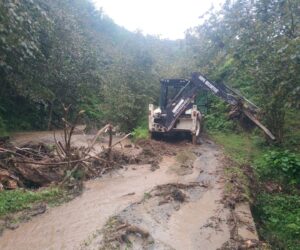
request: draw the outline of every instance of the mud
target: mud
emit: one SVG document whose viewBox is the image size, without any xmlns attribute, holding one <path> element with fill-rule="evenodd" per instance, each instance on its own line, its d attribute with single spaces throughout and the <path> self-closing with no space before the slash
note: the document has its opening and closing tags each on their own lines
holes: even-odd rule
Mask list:
<svg viewBox="0 0 300 250">
<path fill-rule="evenodd" d="M 141 200 L 132 204 L 117 214 L 117 218 L 121 221 L 125 221 L 130 224 L 149 232 L 147 239 L 140 237 L 136 234 L 127 236 L 130 243 L 116 239 L 108 243 L 105 242 L 107 231 L 98 230 L 98 234 L 94 234 L 93 240 L 89 239 L 82 243 L 82 249 L 118 249 L 126 249 L 129 244 L 132 249 L 217 249 L 230 239 L 230 233 L 227 221 L 230 211 L 224 207 L 221 202 L 222 196 L 222 184 L 219 179 L 218 170 L 222 167 L 216 156 L 220 152 L 214 145 L 206 144 L 199 148 L 201 152 L 200 156 L 195 161 L 193 165 L 193 173 L 185 175 L 179 175 L 169 169 L 166 174 L 175 175 L 176 182 L 169 183 L 157 186 L 145 194 Z M 163 158 L 172 164 L 171 166 L 178 163 L 174 157 Z"/>
<path fill-rule="evenodd" d="M 205 142 L 200 146 L 195 147 L 189 144 L 166 144 L 159 142 L 164 148 L 154 147 L 160 158 L 157 168 L 153 171 L 152 164 L 131 164 L 111 172 L 100 179 L 90 180 L 85 183 L 85 189 L 82 195 L 67 203 L 50 209 L 43 214 L 35 217 L 12 231 L 6 230 L 0 240 L 0 249 L 23 249 L 121 249 L 217 249 L 223 247 L 230 241 L 231 234 L 229 220 L 232 211 L 221 202 L 223 197 L 224 183 L 222 176 L 222 151 L 211 142 Z M 188 163 L 190 171 L 183 173 L 173 170 L 174 165 L 181 166 L 187 162 L 179 162 L 175 155 L 183 148 L 189 152 L 193 152 L 195 159 L 192 164 Z M 124 147 L 124 150 L 131 150 L 133 154 L 137 149 L 133 147 Z M 76 139 L 78 143 L 86 144 L 79 135 Z M 42 135 L 43 140 L 48 139 Z M 14 139 L 16 143 L 20 139 Z"/>
</svg>

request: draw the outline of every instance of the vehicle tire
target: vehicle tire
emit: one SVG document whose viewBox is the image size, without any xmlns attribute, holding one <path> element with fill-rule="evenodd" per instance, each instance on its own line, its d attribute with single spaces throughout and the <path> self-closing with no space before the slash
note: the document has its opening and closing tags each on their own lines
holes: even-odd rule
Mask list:
<svg viewBox="0 0 300 250">
<path fill-rule="evenodd" d="M 154 133 L 156 132 L 149 132 L 150 136 L 151 141 L 152 140 L 155 139 L 155 134 Z"/>
<path fill-rule="evenodd" d="M 157 132 L 150 132 L 150 139 L 153 140 L 158 140 L 160 137 L 159 133 Z"/>
</svg>

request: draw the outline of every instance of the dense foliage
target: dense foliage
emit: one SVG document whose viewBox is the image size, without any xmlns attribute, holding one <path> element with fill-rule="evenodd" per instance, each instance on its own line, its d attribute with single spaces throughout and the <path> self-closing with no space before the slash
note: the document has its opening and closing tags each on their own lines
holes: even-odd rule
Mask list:
<svg viewBox="0 0 300 250">
<path fill-rule="evenodd" d="M 220 11 L 211 10 L 202 17 L 203 24 L 189 31 L 187 35 L 187 42 L 196 57 L 195 64 L 205 73 L 215 80 L 228 82 L 231 86 L 239 89 L 243 94 L 263 108 L 264 115 L 267 126 L 272 130 L 279 142 L 282 142 L 284 135 L 285 116 L 288 109 L 299 108 L 300 90 L 300 12 L 298 0 L 260 0 L 254 1 L 242 0 L 232 1 L 228 0 Z"/>
<path fill-rule="evenodd" d="M 299 249 L 300 210 L 299 201 L 300 203 L 299 178 L 298 172 L 299 170 L 299 162 L 300 154 L 292 153 L 289 151 L 267 146 L 260 141 L 259 138 L 253 135 L 239 134 L 228 132 L 224 133 L 219 131 L 211 134 L 215 141 L 223 146 L 226 154 L 233 160 L 234 165 L 230 167 L 230 171 L 234 171 L 239 174 L 237 178 L 241 178 L 240 183 L 244 183 L 240 189 L 245 190 L 243 194 L 252 204 L 252 209 L 260 239 L 269 243 L 272 249 Z M 248 183 L 245 181 L 245 176 L 249 176 Z M 247 168 L 250 165 L 255 167 L 252 170 Z M 253 193 L 249 197 L 248 189 Z"/>
<path fill-rule="evenodd" d="M 168 62 L 180 57 L 179 43 L 175 41 L 163 41 L 151 36 L 146 37 L 138 33 L 132 33 L 117 25 L 101 11 L 96 11 L 92 3 L 87 0 L 56 0 L 52 1 L 40 0 L 28 0 L 20 1 L 0 0 L 0 77 L 1 81 L 0 98 L 0 125 L 2 131 L 6 123 L 9 130 L 23 129 L 44 129 L 53 125 L 58 126 L 62 111 L 61 103 L 72 104 L 74 109 L 85 108 L 89 125 L 99 126 L 99 123 L 110 121 L 120 125 L 126 130 L 131 129 L 138 123 L 140 118 L 146 111 L 148 103 L 157 99 L 159 85 L 158 80 L 162 74 L 179 74 L 180 69 Z"/>
<path fill-rule="evenodd" d="M 291 185 L 300 185 L 300 160 L 299 156 L 294 153 L 292 153 L 288 150 L 270 150 L 264 154 L 260 162 L 257 163 L 257 169 L 261 177 L 267 179 L 275 179 L 286 186 Z"/>
<path fill-rule="evenodd" d="M 278 194 L 272 195 L 267 193 L 263 193 L 258 195 L 257 199 L 257 203 L 261 205 L 255 207 L 254 212 L 259 219 L 263 226 L 258 228 L 260 234 L 264 236 L 265 239 L 272 243 L 274 249 L 287 249 L 294 250 L 299 249 L 300 241 L 300 202 L 299 195 L 290 195 Z"/>
<path fill-rule="evenodd" d="M 261 239 L 266 241 L 270 244 L 272 249 L 299 249 L 299 236 L 300 220 L 299 205 L 300 195 L 299 182 L 300 178 L 299 173 L 300 126 L 299 119 L 300 81 L 300 12 L 298 0 L 257 0 L 253 1 L 243 0 L 231 1 L 227 0 L 220 11 L 212 10 L 202 16 L 202 24 L 188 31 L 186 39 L 189 49 L 195 56 L 194 65 L 215 81 L 223 81 L 237 89 L 245 96 L 261 107 L 264 121 L 267 126 L 277 138 L 277 145 L 270 146 L 256 137 L 243 134 L 232 134 L 232 130 L 237 131 L 237 126 L 231 123 L 224 114 L 227 107 L 218 100 L 212 98 L 210 111 L 206 117 L 206 123 L 209 130 L 214 131 L 214 138 L 225 147 L 225 151 L 243 168 L 244 164 L 254 166 L 255 174 L 259 183 L 253 187 L 253 207 L 258 230 Z M 252 180 L 257 179 L 252 176 Z"/>
<path fill-rule="evenodd" d="M 206 92 L 198 101 L 206 116 L 206 127 L 215 133 L 215 138 L 236 161 L 238 165 L 248 164 L 255 165 L 256 173 L 263 186 L 270 183 L 280 189 L 273 193 L 264 188 L 254 201 L 257 221 L 261 238 L 282 249 L 297 249 L 300 224 L 299 202 L 300 196 L 299 186 L 300 172 L 299 168 L 300 130 L 299 115 L 300 101 L 300 15 L 299 0 L 227 0 L 220 10 L 211 10 L 202 16 L 198 26 L 190 29 L 186 33 L 186 38 L 180 41 L 170 41 L 131 32 L 117 25 L 100 10 L 96 10 L 90 0 L 24 0 L 20 1 L 0 0 L 0 136 L 5 135 L 8 130 L 45 129 L 59 127 L 62 115 L 62 103 L 72 104 L 74 112 L 80 109 L 85 109 L 87 126 L 98 127 L 108 122 L 120 125 L 122 130 L 133 130 L 134 138 L 148 138 L 146 119 L 148 103 L 157 102 L 159 90 L 158 80 L 162 77 L 188 77 L 192 71 L 200 71 L 216 82 L 222 81 L 239 90 L 243 95 L 261 107 L 264 121 L 277 138 L 277 146 L 268 146 L 259 136 L 238 134 L 239 126 L 228 119 L 226 115 L 229 109 L 223 102 L 212 96 L 208 97 L 208 107 L 201 106 L 206 99 Z M 1 195 L 0 213 L 5 213 L 10 210 L 15 211 L 27 206 L 30 202 L 47 198 L 48 194 L 35 194 L 21 191 L 17 191 Z"/>
</svg>

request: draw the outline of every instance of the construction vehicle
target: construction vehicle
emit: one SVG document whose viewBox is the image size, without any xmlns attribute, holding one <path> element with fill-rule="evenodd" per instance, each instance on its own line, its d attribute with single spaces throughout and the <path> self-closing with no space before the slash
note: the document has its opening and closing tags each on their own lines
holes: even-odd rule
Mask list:
<svg viewBox="0 0 300 250">
<path fill-rule="evenodd" d="M 196 95 L 202 90 L 210 91 L 215 95 L 219 97 L 229 104 L 231 107 L 230 118 L 239 118 L 242 116 L 248 119 L 254 124 L 264 131 L 264 132 L 270 139 L 275 140 L 275 138 L 271 132 L 259 121 L 258 116 L 260 112 L 259 108 L 236 91 L 222 83 L 216 83 L 209 80 L 203 75 L 200 73 L 193 73 L 190 79 L 161 79 L 160 105 L 156 109 L 153 104 L 149 104 L 149 131 L 152 136 L 159 134 L 167 134 L 165 133 L 184 131 L 191 134 L 193 143 L 196 144 L 198 140 L 202 127 L 204 117 L 194 103 Z"/>
</svg>

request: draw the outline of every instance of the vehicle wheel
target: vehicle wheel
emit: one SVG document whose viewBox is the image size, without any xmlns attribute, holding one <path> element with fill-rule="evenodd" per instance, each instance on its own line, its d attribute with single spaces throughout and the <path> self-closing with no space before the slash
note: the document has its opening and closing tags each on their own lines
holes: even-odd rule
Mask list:
<svg viewBox="0 0 300 250">
<path fill-rule="evenodd" d="M 158 140 L 160 138 L 159 133 L 155 132 L 150 132 L 150 139 L 154 140 Z"/>
<path fill-rule="evenodd" d="M 154 133 L 155 132 L 149 132 L 150 136 L 150 139 L 153 140 L 155 136 Z"/>
</svg>

